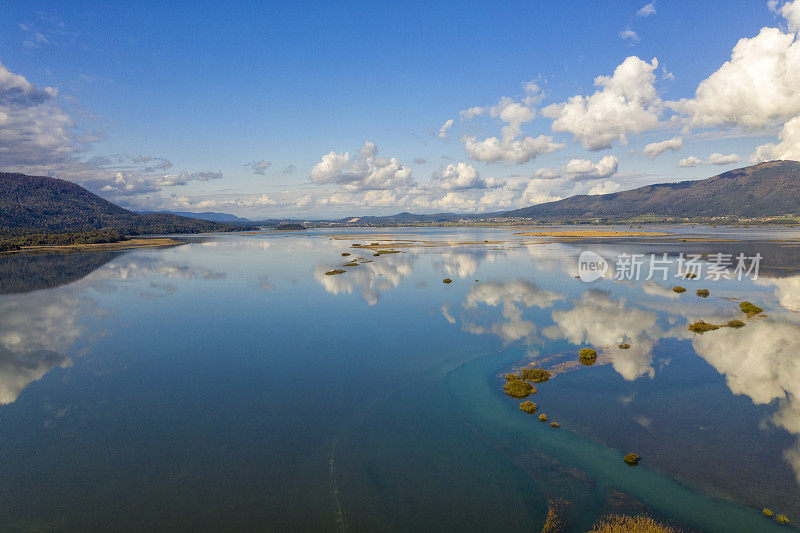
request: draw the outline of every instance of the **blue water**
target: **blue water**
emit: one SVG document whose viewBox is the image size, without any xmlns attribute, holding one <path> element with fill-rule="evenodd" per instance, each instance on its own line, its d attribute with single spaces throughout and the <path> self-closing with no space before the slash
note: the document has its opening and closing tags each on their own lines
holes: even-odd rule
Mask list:
<svg viewBox="0 0 800 533">
<path fill-rule="evenodd" d="M 698 241 L 647 239 L 553 243 L 552 239 L 515 236 L 513 229 L 409 228 L 190 237 L 184 246 L 115 252 L 0 257 L 0 482 L 0 529 L 70 530 L 213 529 L 304 530 L 538 530 L 545 519 L 549 501 L 564 500 L 567 527 L 582 531 L 607 512 L 647 513 L 667 522 L 710 530 L 769 530 L 775 523 L 759 515 L 763 506 L 800 521 L 800 316 L 800 249 L 796 230 L 756 228 L 741 231 L 744 241 L 730 241 L 731 229 L 687 228 Z M 575 278 L 578 254 L 588 248 L 610 258 L 619 253 L 763 253 L 765 268 L 757 281 L 679 280 L 617 283 L 609 278 L 587 284 Z M 518 410 L 518 402 L 502 394 L 503 373 L 532 362 L 559 372 L 531 398 L 562 428 L 555 430 Z M 726 328 L 696 337 L 686 326 L 699 319 L 719 323 L 742 316 L 734 299 L 745 298 L 768 310 L 739 330 Z M 571 365 L 580 346 L 598 347 L 600 360 L 591 368 Z M 402 253 L 378 256 L 350 245 L 390 241 Z M 324 274 L 354 257 L 370 260 L 338 276 Z M 629 469 L 619 458 L 632 450 L 642 456 L 642 465 Z M 712 290 L 708 300 L 693 295 L 700 286 Z M 678 283 L 689 290 L 679 296 L 669 290 Z M 631 350 L 614 348 L 625 340 Z"/>
</svg>

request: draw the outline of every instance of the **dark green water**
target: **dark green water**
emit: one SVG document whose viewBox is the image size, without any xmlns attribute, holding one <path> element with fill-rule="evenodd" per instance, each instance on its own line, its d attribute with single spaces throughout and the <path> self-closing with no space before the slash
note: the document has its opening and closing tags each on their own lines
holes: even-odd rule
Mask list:
<svg viewBox="0 0 800 533">
<path fill-rule="evenodd" d="M 764 505 L 800 521 L 800 278 L 785 269 L 800 266 L 796 232 L 750 229 L 744 242 L 651 243 L 638 241 L 525 245 L 507 229 L 401 229 L 334 240 L 327 233 L 205 237 L 176 248 L 45 256 L 0 256 L 0 530 L 410 530 L 540 530 L 551 499 L 567 500 L 564 517 L 570 530 L 584 530 L 607 512 L 646 513 L 675 524 L 716 531 L 769 530 L 777 525 L 759 515 Z M 610 257 L 620 253 L 683 252 L 763 253 L 764 267 L 758 281 L 679 280 L 689 291 L 679 296 L 669 290 L 676 282 L 584 283 L 574 277 L 579 253 L 586 248 Z M 555 430 L 518 410 L 518 402 L 502 394 L 503 373 L 534 360 L 549 368 L 573 360 L 582 346 L 607 347 L 594 367 L 566 367 L 531 397 L 562 428 Z M 736 302 L 724 298 L 744 298 L 768 311 L 739 330 L 726 328 L 696 337 L 686 326 L 699 319 L 720 323 L 740 316 Z M 402 253 L 376 257 L 349 244 L 420 239 L 449 246 L 397 247 Z M 372 260 L 335 277 L 323 274 L 343 263 L 342 250 Z M 620 458 L 631 450 L 643 456 L 641 466 L 628 468 Z M 728 237 L 724 230 L 696 229 L 699 236 Z M 698 287 L 710 288 L 712 296 L 702 300 L 693 294 Z M 612 348 L 625 341 L 631 350 Z"/>
</svg>

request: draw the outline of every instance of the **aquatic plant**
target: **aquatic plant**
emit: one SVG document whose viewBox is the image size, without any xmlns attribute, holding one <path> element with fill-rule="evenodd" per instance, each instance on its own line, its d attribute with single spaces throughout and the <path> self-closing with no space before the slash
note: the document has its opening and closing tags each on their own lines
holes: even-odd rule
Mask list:
<svg viewBox="0 0 800 533">
<path fill-rule="evenodd" d="M 748 301 L 744 301 L 739 304 L 741 310 L 748 315 L 752 316 L 764 312 L 764 309 L 757 306 Z"/>
<path fill-rule="evenodd" d="M 346 272 L 347 271 L 339 269 L 335 269 L 330 271 L 325 272 L 325 275 L 333 275 L 342 274 Z"/>
<path fill-rule="evenodd" d="M 377 242 L 373 242 L 369 245 L 372 246 L 378 246 L 381 245 Z"/>
<path fill-rule="evenodd" d="M 352 255 L 348 252 L 343 252 L 342 251 L 341 256 L 346 257 Z"/>
<path fill-rule="evenodd" d="M 535 413 L 537 409 L 537 405 L 534 403 L 530 401 L 525 401 L 520 403 L 519 408 L 521 410 L 529 414 L 535 414 Z"/>
<path fill-rule="evenodd" d="M 591 366 L 596 362 L 597 358 L 597 354 L 596 350 L 589 348 L 584 348 L 579 351 L 579 361 L 582 365 L 587 366 Z"/>
<path fill-rule="evenodd" d="M 686 288 L 685 288 L 681 286 L 676 286 L 672 288 L 673 292 L 680 294 L 686 292 Z"/>
<path fill-rule="evenodd" d="M 765 516 L 769 517 L 773 517 L 774 515 L 773 511 L 767 508 L 765 508 L 762 510 L 762 514 Z"/>
<path fill-rule="evenodd" d="M 525 398 L 535 391 L 534 386 L 527 382 L 520 380 L 512 380 L 507 382 L 503 387 L 505 394 L 514 398 L 521 399 Z"/>
<path fill-rule="evenodd" d="M 644 515 L 631 516 L 619 515 L 611 515 L 603 518 L 594 524 L 589 533 L 677 533 L 677 530 L 664 524 L 660 523 L 649 517 Z"/>
<path fill-rule="evenodd" d="M 512 373 L 508 373 L 504 376 L 506 380 L 506 381 L 519 380 L 520 378 L 518 374 Z"/>
<path fill-rule="evenodd" d="M 624 456 L 624 462 L 630 466 L 634 466 L 638 465 L 640 460 L 640 456 L 635 453 L 630 453 Z"/>
<path fill-rule="evenodd" d="M 628 343 L 624 343 L 618 345 L 619 348 L 625 350 L 630 349 L 631 345 Z"/>
<path fill-rule="evenodd" d="M 358 263 L 354 261 L 349 262 L 345 263 L 341 266 L 348 267 L 357 267 L 358 265 Z"/>
<path fill-rule="evenodd" d="M 745 326 L 745 322 L 742 321 L 737 319 L 734 319 L 727 322 L 727 326 L 733 328 L 740 328 Z"/>
<path fill-rule="evenodd" d="M 776 519 L 779 523 L 784 524 L 789 523 L 789 520 L 787 516 L 783 514 L 778 514 L 776 517 Z"/>
<path fill-rule="evenodd" d="M 546 414 L 543 413 L 538 416 L 539 420 L 544 423 L 548 421 L 548 418 Z"/>
<path fill-rule="evenodd" d="M 350 246 L 353 247 L 360 247 L 363 246 L 359 243 L 354 243 Z"/>
<path fill-rule="evenodd" d="M 531 381 L 535 383 L 546 382 L 550 377 L 550 373 L 546 370 L 542 368 L 533 368 L 527 367 L 520 370 L 519 374 L 521 379 L 527 381 Z"/>
<path fill-rule="evenodd" d="M 557 422 L 552 422 L 551 421 L 550 426 L 554 428 L 559 428 L 560 426 L 561 425 Z"/>
<path fill-rule="evenodd" d="M 688 272 L 683 276 L 687 279 L 695 279 L 698 277 L 697 274 L 690 272 Z"/>
<path fill-rule="evenodd" d="M 448 278 L 444 278 L 443 281 L 443 283 L 448 284 L 452 283 L 452 279 Z"/>
<path fill-rule="evenodd" d="M 713 324 L 707 323 L 701 320 L 695 323 L 689 324 L 689 330 L 695 333 L 701 334 L 710 331 L 717 330 L 720 326 Z"/>
<path fill-rule="evenodd" d="M 541 531 L 541 533 L 562 533 L 568 530 L 568 524 L 565 519 L 566 515 L 566 508 L 570 505 L 569 501 L 560 498 L 558 499 L 548 501 L 548 511 L 546 519 Z"/>
<path fill-rule="evenodd" d="M 699 297 L 706 298 L 710 295 L 710 291 L 707 289 L 697 289 L 696 294 Z"/>
</svg>

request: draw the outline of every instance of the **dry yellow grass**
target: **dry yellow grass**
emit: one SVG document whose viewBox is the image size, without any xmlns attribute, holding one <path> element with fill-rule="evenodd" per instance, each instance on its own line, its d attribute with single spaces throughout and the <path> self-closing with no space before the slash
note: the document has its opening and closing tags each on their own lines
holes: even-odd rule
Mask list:
<svg viewBox="0 0 800 533">
<path fill-rule="evenodd" d="M 111 243 L 83 244 L 63 245 L 54 245 L 50 246 L 46 245 L 29 246 L 25 246 L 19 251 L 41 251 L 45 250 L 50 251 L 87 250 L 110 250 L 149 247 L 158 247 L 185 244 L 185 242 L 169 238 L 136 238 L 128 240 Z"/>
<path fill-rule="evenodd" d="M 634 516 L 612 515 L 604 518 L 595 523 L 590 533 L 677 533 L 677 530 L 673 528 L 657 522 L 651 518 L 643 515 Z"/>
<path fill-rule="evenodd" d="M 636 230 L 582 230 L 548 230 L 519 233 L 513 233 L 516 235 L 540 237 L 586 238 L 595 237 L 620 237 L 643 236 L 674 236 L 674 233 Z"/>
</svg>

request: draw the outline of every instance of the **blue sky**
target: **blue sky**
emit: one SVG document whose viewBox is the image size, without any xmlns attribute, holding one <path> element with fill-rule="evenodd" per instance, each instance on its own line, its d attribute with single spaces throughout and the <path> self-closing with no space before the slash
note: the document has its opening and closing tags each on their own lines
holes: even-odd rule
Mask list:
<svg viewBox="0 0 800 533">
<path fill-rule="evenodd" d="M 800 2 L 506 2 L 300 3 L 270 6 L 263 3 L 141 3 L 61 2 L 14 2 L 5 6 L 0 28 L 0 118 L 0 157 L 0 168 L 68 178 L 118 203 L 138 209 L 215 210 L 251 217 L 301 217 L 448 211 L 473 212 L 498 211 L 576 194 L 608 192 L 656 182 L 705 177 L 762 159 L 800 159 L 800 89 L 800 47 L 792 33 L 800 24 Z M 439 130 L 451 118 L 454 123 L 440 136 Z M 479 106 L 481 114 L 459 113 Z M 737 57 L 731 51 L 744 38 Z"/>
</svg>

